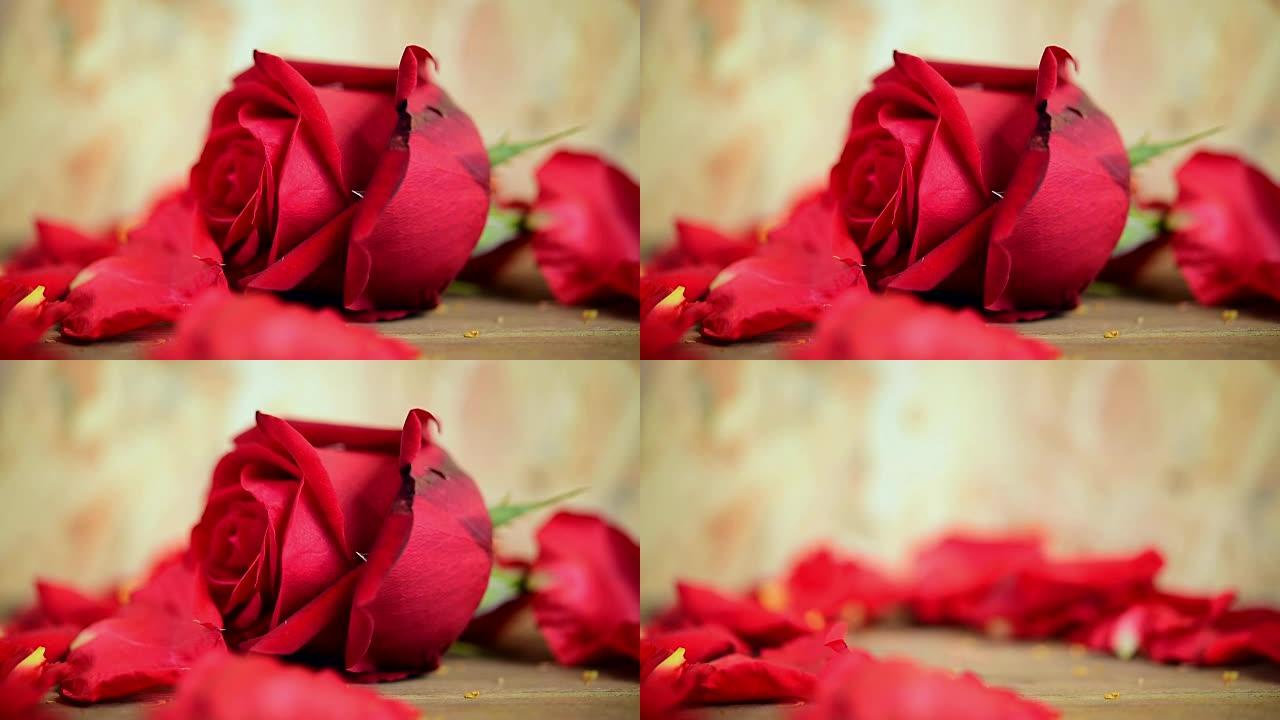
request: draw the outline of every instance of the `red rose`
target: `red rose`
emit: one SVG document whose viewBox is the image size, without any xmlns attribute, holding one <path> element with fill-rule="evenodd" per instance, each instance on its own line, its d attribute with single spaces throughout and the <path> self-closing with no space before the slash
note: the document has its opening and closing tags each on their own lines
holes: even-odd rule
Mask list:
<svg viewBox="0 0 1280 720">
<path fill-rule="evenodd" d="M 259 413 L 256 427 L 240 435 L 215 469 L 208 504 L 190 539 L 192 554 L 223 617 L 229 646 L 243 651 L 304 657 L 312 662 L 384 679 L 435 669 L 444 650 L 462 633 L 485 592 L 492 563 L 492 525 L 476 485 L 429 436 L 430 413 L 412 410 L 402 431 L 287 421 Z"/>
<path fill-rule="evenodd" d="M 862 250 L 868 275 L 876 288 L 930 293 L 1012 318 L 1031 318 L 1074 307 L 1082 290 L 1098 275 L 1123 231 L 1129 204 L 1129 162 L 1116 127 L 1069 78 L 1065 65 L 1072 58 L 1064 49 L 1047 47 L 1038 69 L 1012 69 L 931 62 L 896 52 L 893 68 L 880 75 L 856 105 L 844 151 L 830 173 L 830 188 L 842 211 L 848 231 Z"/>
<path fill-rule="evenodd" d="M 538 197 L 532 207 L 533 221 L 532 247 L 539 268 L 555 298 L 566 305 L 626 297 L 637 299 L 639 295 L 639 220 L 640 192 L 638 184 L 622 170 L 596 155 L 562 151 L 551 156 L 537 171 Z"/>
<path fill-rule="evenodd" d="M 1207 305 L 1264 300 L 1280 301 L 1280 187 L 1256 167 L 1235 156 L 1199 151 L 1176 172 L 1179 192 L 1172 211 L 1174 230 L 1171 241 L 1178 265 L 1196 300 Z"/>
<path fill-rule="evenodd" d="M 566 666 L 619 660 L 638 660 L 640 635 L 639 581 L 641 548 L 625 533 L 597 516 L 560 511 L 547 521 L 537 533 L 539 554 L 531 566 L 534 587 L 530 602 L 539 629 L 558 662 Z"/>
<path fill-rule="evenodd" d="M 214 107 L 211 130 L 201 157 L 191 172 L 191 186 L 207 225 L 226 258 L 228 274 L 241 287 L 307 294 L 356 312 L 383 317 L 433 307 L 444 289 L 460 271 L 481 234 L 489 205 L 489 165 L 484 145 L 472 121 L 428 75 L 429 53 L 412 45 L 403 54 L 399 69 L 354 67 L 290 61 L 256 52 L 253 67 L 241 74 Z"/>
</svg>

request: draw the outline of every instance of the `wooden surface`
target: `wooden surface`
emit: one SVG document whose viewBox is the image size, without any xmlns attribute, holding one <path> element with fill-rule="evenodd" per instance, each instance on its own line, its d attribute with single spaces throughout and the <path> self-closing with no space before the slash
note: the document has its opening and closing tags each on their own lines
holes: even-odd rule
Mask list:
<svg viewBox="0 0 1280 720">
<path fill-rule="evenodd" d="M 1224 668 L 1189 668 L 1161 665 L 1137 659 L 1128 661 L 1091 653 L 1062 644 L 1039 644 L 995 641 L 960 631 L 940 629 L 871 629 L 853 634 L 849 643 L 866 648 L 877 655 L 904 656 L 938 668 L 974 671 L 988 684 L 1007 687 L 1059 709 L 1064 720 L 1122 720 L 1159 717 L 1163 720 L 1213 720 L 1219 718 L 1248 720 L 1280 717 L 1280 667 L 1261 665 L 1240 667 L 1238 679 L 1228 683 L 1223 676 Z M 786 706 L 746 706 L 711 709 L 707 718 L 773 719 L 786 717 Z M 1104 694 L 1119 692 L 1117 699 L 1106 700 Z"/>
<path fill-rule="evenodd" d="M 1006 325 L 1026 335 L 1047 341 L 1062 350 L 1064 359 L 1280 359 L 1280 311 L 1260 309 L 1239 309 L 1236 319 L 1226 320 L 1223 308 L 1208 308 L 1185 302 L 1176 302 L 1129 296 L 1086 296 L 1079 308 L 1062 316 L 1036 321 Z M 809 337 L 810 329 L 801 328 L 774 333 L 751 341 L 732 344 L 716 344 L 702 340 L 694 331 L 684 341 L 712 359 L 764 359 L 786 355 Z M 1107 338 L 1103 335 L 1113 330 L 1120 331 L 1117 337 Z"/>
<path fill-rule="evenodd" d="M 561 306 L 553 302 L 486 296 L 446 296 L 441 306 L 425 314 L 400 320 L 363 325 L 386 335 L 399 338 L 420 349 L 423 359 L 598 359 L 637 358 L 639 354 L 639 321 L 627 316 L 635 310 L 599 308 L 595 317 L 588 319 L 583 308 Z M 61 341 L 55 330 L 45 339 L 55 351 L 70 359 L 120 359 L 135 358 L 166 339 L 170 331 L 166 328 L 135 332 L 123 338 L 96 343 L 78 344 Z M 475 338 L 465 337 L 471 331 L 479 331 Z"/>
<path fill-rule="evenodd" d="M 423 720 L 482 718 L 488 720 L 536 720 L 540 718 L 575 720 L 631 720 L 639 716 L 639 682 L 601 670 L 597 678 L 587 681 L 581 669 L 566 668 L 543 662 L 522 662 L 483 657 L 446 657 L 441 669 L 427 676 L 398 682 L 367 686 L 412 705 L 421 711 Z M 59 702 L 51 695 L 48 702 L 67 720 L 130 720 L 144 718 L 150 708 L 167 702 L 168 692 L 144 696 L 138 702 L 112 703 L 81 707 Z M 478 690 L 480 695 L 470 700 L 463 695 Z"/>
</svg>

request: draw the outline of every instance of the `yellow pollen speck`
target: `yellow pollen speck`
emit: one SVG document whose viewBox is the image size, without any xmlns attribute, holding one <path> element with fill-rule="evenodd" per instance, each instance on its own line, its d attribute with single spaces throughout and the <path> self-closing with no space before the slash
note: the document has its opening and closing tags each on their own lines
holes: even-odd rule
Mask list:
<svg viewBox="0 0 1280 720">
<path fill-rule="evenodd" d="M 1075 314 L 1081 315 L 1085 315 L 1089 313 L 1089 306 L 1086 304 L 1080 304 L 1075 310 Z"/>
<path fill-rule="evenodd" d="M 435 671 L 437 675 L 447 675 L 449 671 L 449 667 L 445 664 L 441 664 Z"/>
<path fill-rule="evenodd" d="M 664 671 L 671 671 L 683 665 L 685 661 L 685 648 L 679 647 L 674 651 L 664 660 L 660 664 L 655 667 L 653 672 Z"/>
<path fill-rule="evenodd" d="M 590 684 L 599 678 L 599 670 L 588 669 L 590 670 L 583 670 L 582 677 L 584 684 Z"/>
<path fill-rule="evenodd" d="M 788 603 L 788 594 L 786 588 L 780 583 L 776 581 L 770 581 L 761 585 L 757 592 L 757 600 L 765 609 L 776 612 L 784 610 Z"/>
<path fill-rule="evenodd" d="M 24 310 L 34 308 L 38 306 L 45 301 L 45 289 L 42 285 L 37 287 L 24 297 L 14 306 L 13 310 Z"/>
<path fill-rule="evenodd" d="M 1238 680 L 1239 676 L 1239 672 L 1234 670 L 1227 670 L 1222 673 L 1222 678 L 1225 683 L 1229 684 Z"/>
<path fill-rule="evenodd" d="M 1072 668 L 1072 675 L 1076 677 L 1084 677 L 1088 676 L 1089 672 L 1088 667 L 1081 665 L 1077 665 Z"/>
<path fill-rule="evenodd" d="M 1114 339 L 1120 335 L 1120 330 L 1108 330 L 1103 333 L 1103 337 L 1106 339 Z"/>
<path fill-rule="evenodd" d="M 480 691 L 476 690 L 474 691 L 465 692 L 462 696 L 466 699 L 475 699 L 479 697 Z"/>
<path fill-rule="evenodd" d="M 439 315 L 447 314 L 449 309 L 448 305 L 444 303 L 440 303 L 435 310 L 435 314 L 441 314 Z"/>
<path fill-rule="evenodd" d="M 1222 310 L 1221 316 L 1224 322 L 1230 323 L 1239 318 L 1239 311 L 1235 309 Z"/>
<path fill-rule="evenodd" d="M 823 615 L 816 610 L 809 610 L 804 615 L 804 620 L 807 626 L 815 630 L 822 629 L 825 625 L 825 619 Z"/>
<path fill-rule="evenodd" d="M 1109 692 L 1104 694 L 1104 699 L 1109 700 L 1114 700 L 1120 697 L 1120 692 Z"/>
<path fill-rule="evenodd" d="M 1143 677 L 1138 677 L 1137 680 L 1137 684 L 1142 687 L 1145 683 L 1145 678 Z"/>
<path fill-rule="evenodd" d="M 582 311 L 582 318 L 584 322 L 588 322 L 597 318 L 600 312 L 596 309 L 587 309 Z"/>
<path fill-rule="evenodd" d="M 500 325 L 504 324 L 505 321 L 504 316 L 498 316 L 496 319 L 496 323 Z"/>
<path fill-rule="evenodd" d="M 500 687 L 504 687 L 505 685 L 505 677 L 501 676 L 499 676 L 496 681 L 497 686 Z"/>
<path fill-rule="evenodd" d="M 39 646 L 15 666 L 12 672 L 17 672 L 33 670 L 46 663 L 45 650 L 44 646 Z"/>
<path fill-rule="evenodd" d="M 463 335 L 466 338 L 470 339 L 478 337 L 480 335 L 480 331 L 476 329 L 472 329 L 464 332 Z"/>
</svg>

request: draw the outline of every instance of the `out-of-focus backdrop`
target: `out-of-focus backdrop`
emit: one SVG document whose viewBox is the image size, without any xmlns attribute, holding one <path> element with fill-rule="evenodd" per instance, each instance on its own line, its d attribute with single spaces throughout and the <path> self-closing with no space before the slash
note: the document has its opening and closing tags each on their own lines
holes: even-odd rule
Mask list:
<svg viewBox="0 0 1280 720">
<path fill-rule="evenodd" d="M 182 181 L 202 146 L 214 100 L 229 87 L 232 76 L 251 64 L 254 48 L 288 57 L 394 67 L 407 44 L 424 45 L 439 60 L 439 78 L 457 102 L 471 114 L 488 143 L 507 133 L 519 140 L 578 126 L 585 128 L 567 143 L 602 151 L 635 172 L 640 46 L 639 0 L 151 0 L 0 0 L 0 258 L 29 236 L 32 216 L 40 214 L 93 226 L 138 212 L 152 193 L 169 182 Z M 531 172 L 548 150 L 524 156 L 501 170 L 495 179 L 507 193 L 532 193 Z"/>
<path fill-rule="evenodd" d="M 1080 61 L 1079 82 L 1115 121 L 1128 143 L 1149 132 L 1153 138 L 1170 139 L 1221 125 L 1227 128 L 1209 142 L 1248 154 L 1273 176 L 1280 176 L 1280 18 L 1277 0 L 644 0 L 643 6 L 642 116 L 637 158 L 643 192 L 642 235 L 649 248 L 667 241 L 673 216 L 699 218 L 733 226 L 780 213 L 795 192 L 824 177 L 840 151 L 853 102 L 868 88 L 871 77 L 889 65 L 894 48 L 926 57 L 1035 67 L 1046 44 L 1061 44 Z M 1159 194 L 1172 191 L 1171 171 L 1188 154 L 1184 150 L 1156 161 L 1141 172 L 1141 186 Z"/>
<path fill-rule="evenodd" d="M 653 609 L 669 601 L 675 578 L 701 579 L 733 588 L 780 571 L 795 553 L 825 539 L 900 570 L 916 546 L 951 528 L 992 531 L 1041 529 L 1052 552 L 1124 552 L 1157 545 L 1167 556 L 1165 579 L 1176 588 L 1208 591 L 1234 585 L 1246 600 L 1280 603 L 1280 365 L 1248 362 L 1088 362 L 1033 364 L 967 363 L 646 363 L 643 370 L 641 536 L 643 602 Z"/>
<path fill-rule="evenodd" d="M 256 409 L 286 417 L 399 427 L 412 407 L 428 409 L 442 421 L 441 443 L 476 481 L 491 505 L 509 494 L 515 501 L 539 499 L 576 488 L 588 488 L 567 506 L 602 510 L 634 533 L 638 483 L 639 389 L 637 364 L 625 362 L 218 363 L 70 362 L 0 363 L 0 610 L 30 598 L 32 577 L 39 575 L 91 587 L 137 573 L 158 550 L 183 542 L 202 509 L 212 468 L 238 432 L 252 425 Z M 499 547 L 518 554 L 532 549 L 531 537 L 545 512 L 499 531 Z"/>
</svg>

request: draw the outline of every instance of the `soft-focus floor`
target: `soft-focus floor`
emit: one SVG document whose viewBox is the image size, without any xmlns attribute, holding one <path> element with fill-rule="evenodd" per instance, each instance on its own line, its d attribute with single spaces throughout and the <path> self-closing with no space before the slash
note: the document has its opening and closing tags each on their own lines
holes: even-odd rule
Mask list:
<svg viewBox="0 0 1280 720">
<path fill-rule="evenodd" d="M 492 296 L 446 296 L 441 306 L 423 315 L 399 320 L 366 325 L 386 335 L 399 338 L 420 349 L 423 359 L 594 359 L 639 358 L 639 321 L 626 315 L 636 310 L 601 308 L 595 310 L 563 306 L 552 302 Z M 136 358 L 164 340 L 171 333 L 168 328 L 135 332 L 121 339 L 88 344 L 76 344 L 60 341 L 55 330 L 45 340 L 50 349 L 69 359 L 117 359 Z"/>
<path fill-rule="evenodd" d="M 1235 316 L 1221 308 L 1208 308 L 1191 303 L 1132 296 L 1100 296 L 1086 295 L 1079 308 L 1062 316 L 1008 326 L 1026 335 L 1042 339 L 1060 348 L 1065 359 L 1280 359 L 1280 312 L 1240 308 Z M 752 341 L 724 345 L 702 341 L 694 331 L 685 336 L 686 347 L 714 359 L 752 358 L 759 359 L 784 356 L 804 342 L 811 332 L 808 327 L 774 333 Z M 1112 330 L 1120 331 L 1115 338 L 1103 337 Z"/>
<path fill-rule="evenodd" d="M 579 720 L 632 720 L 639 716 L 639 682 L 600 671 L 598 677 L 587 680 L 582 669 L 565 668 L 551 663 L 508 660 L 485 657 L 461 657 L 447 656 L 440 670 L 430 675 L 405 681 L 368 686 L 420 709 L 423 720 L 446 719 L 525 720 L 552 719 Z M 85 708 L 59 703 L 51 693 L 48 705 L 68 720 L 145 720 L 150 709 L 167 701 L 168 693 L 148 695 L 136 702 L 101 704 Z M 480 693 L 474 698 L 463 697 L 474 690 Z"/>
<path fill-rule="evenodd" d="M 1007 687 L 1058 708 L 1064 720 L 1123 720 L 1155 717 L 1164 720 L 1248 720 L 1280 717 L 1280 668 L 1266 665 L 1238 666 L 1238 679 L 1227 682 L 1222 675 L 1227 668 L 1189 668 L 1161 665 L 1137 659 L 1125 661 L 1057 643 L 1000 642 L 962 631 L 919 628 L 895 628 L 860 631 L 850 636 L 850 644 L 864 647 L 877 655 L 905 656 L 937 668 L 974 671 L 988 684 Z M 743 706 L 713 709 L 708 718 L 785 719 L 787 706 Z M 1110 701 L 1103 696 L 1116 691 L 1120 695 Z"/>
</svg>

